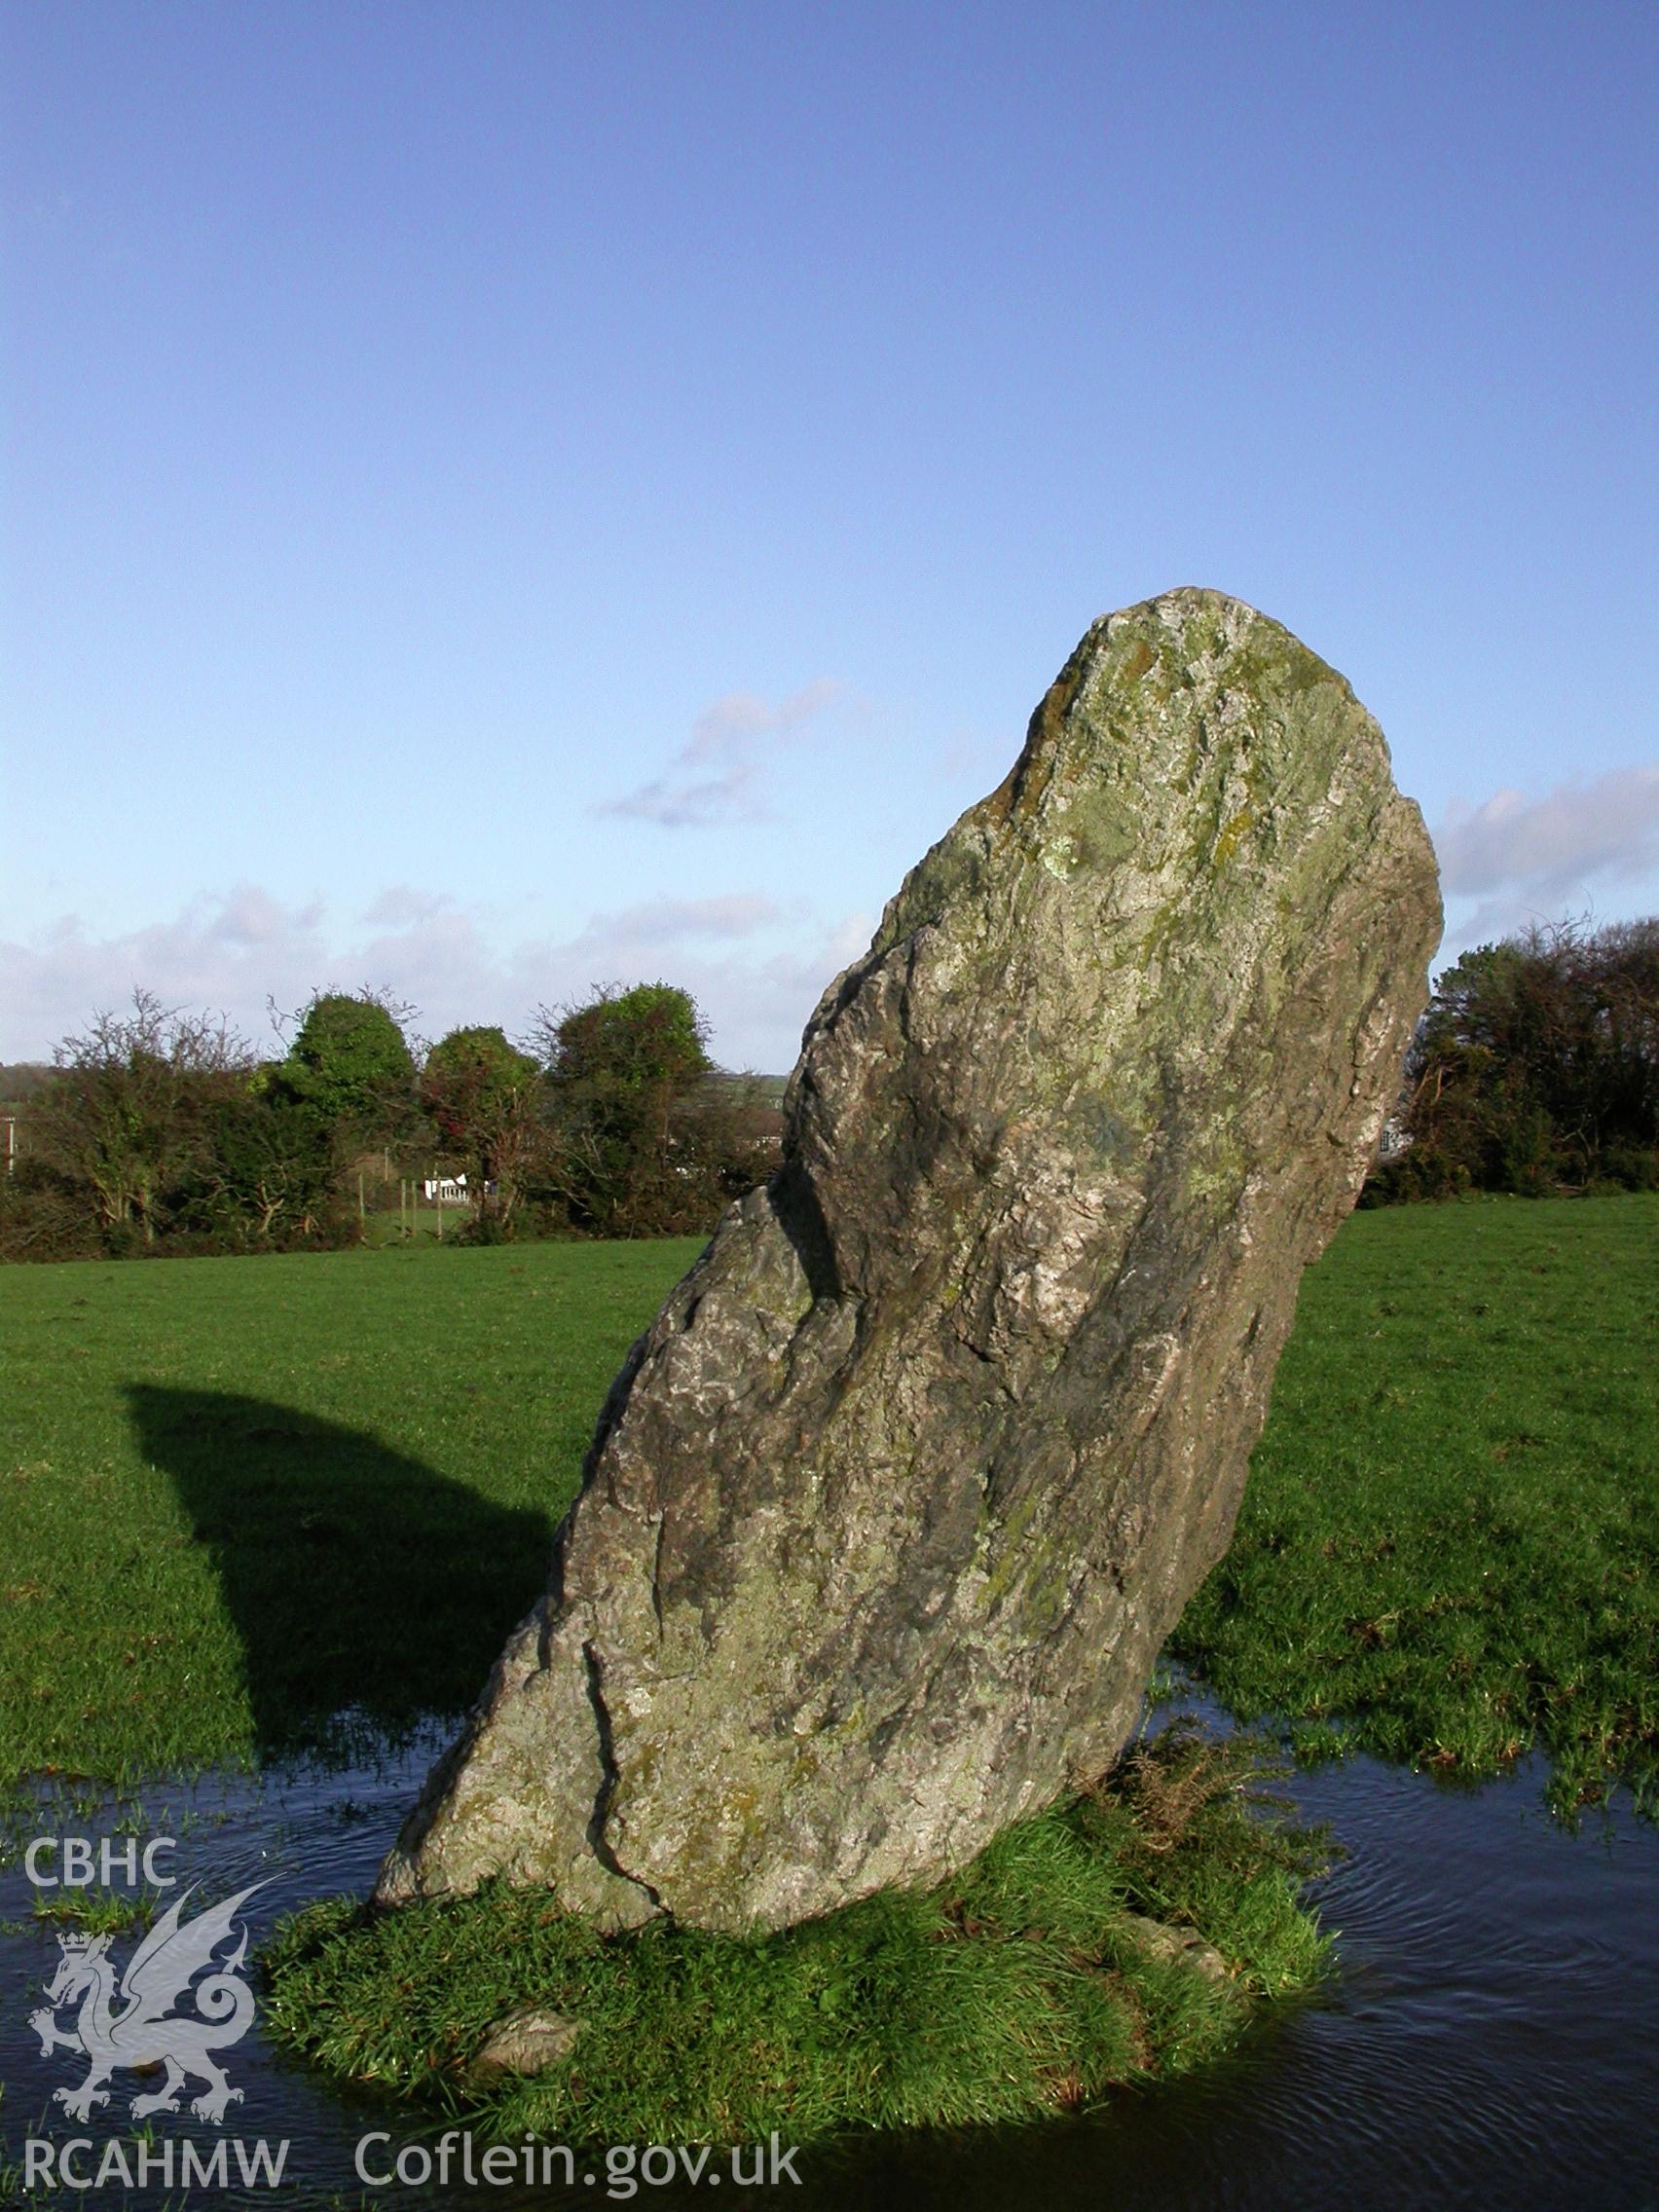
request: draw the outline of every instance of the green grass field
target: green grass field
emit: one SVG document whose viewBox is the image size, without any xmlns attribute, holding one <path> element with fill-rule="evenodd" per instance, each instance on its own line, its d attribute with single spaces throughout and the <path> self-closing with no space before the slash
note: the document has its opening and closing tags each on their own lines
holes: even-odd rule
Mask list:
<svg viewBox="0 0 1659 2212">
<path fill-rule="evenodd" d="M 696 1245 L 682 1241 L 20 1267 L 0 1271 L 7 1387 L 0 1411 L 0 1788 L 46 1769 L 99 1778 L 269 1756 L 465 1707 L 509 1627 L 541 1586 L 550 1528 L 569 1499 L 608 1380 Z M 1386 1754 L 1482 1773 L 1538 1741 L 1554 1755 L 1563 1803 L 1618 1775 L 1650 1786 L 1659 1746 L 1659 1198 L 1395 1208 L 1353 1216 L 1306 1283 L 1233 1551 L 1188 1610 L 1173 1646 L 1238 1713 L 1281 1715 L 1309 1744 L 1343 1721 L 1350 1738 Z"/>
<path fill-rule="evenodd" d="M 424 1711 L 460 1712 L 476 1693 L 507 1629 L 544 1584 L 551 1527 L 572 1493 L 602 1397 L 628 1346 L 698 1247 L 685 1241 L 59 1265 L 0 1270 L 7 1385 L 0 1413 L 0 1788 L 41 1769 L 103 1779 L 263 1757 L 406 1727 Z"/>
<path fill-rule="evenodd" d="M 1232 1550 L 1189 1606 L 1171 1647 L 1238 1714 L 1281 1715 L 1304 1751 L 1332 1740 L 1468 1777 L 1486 1776 L 1536 1744 L 1553 1757 L 1552 1802 L 1566 1813 L 1621 1777 L 1649 1801 L 1659 1773 L 1659 1197 L 1635 1196 L 1574 1200 L 1496 1200 L 1358 1213 L 1307 1279 Z"/>
</svg>

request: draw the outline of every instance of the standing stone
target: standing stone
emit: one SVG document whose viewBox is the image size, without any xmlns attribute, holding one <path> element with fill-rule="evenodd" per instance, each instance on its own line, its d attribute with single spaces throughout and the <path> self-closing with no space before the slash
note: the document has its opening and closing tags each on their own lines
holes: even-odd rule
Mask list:
<svg viewBox="0 0 1659 2212">
<path fill-rule="evenodd" d="M 663 1910 L 718 1930 L 791 1923 L 889 1884 L 939 1877 L 1115 1756 L 1130 1733 L 1154 1659 L 1195 1587 L 1227 1547 L 1302 1272 L 1353 1202 L 1397 1079 L 1440 925 L 1434 860 L 1417 808 L 1394 791 L 1383 736 L 1344 681 L 1277 624 L 1224 595 L 1187 588 L 1096 622 L 1041 704 L 1014 770 L 919 863 L 886 910 L 869 951 L 830 987 L 810 1021 L 786 1101 L 785 1166 L 730 1211 L 617 1377 L 557 1547 L 550 1592 L 511 1639 L 461 1738 L 435 1769 L 380 1878 L 383 1901 L 466 1890 L 498 1873 L 616 1927 Z"/>
</svg>

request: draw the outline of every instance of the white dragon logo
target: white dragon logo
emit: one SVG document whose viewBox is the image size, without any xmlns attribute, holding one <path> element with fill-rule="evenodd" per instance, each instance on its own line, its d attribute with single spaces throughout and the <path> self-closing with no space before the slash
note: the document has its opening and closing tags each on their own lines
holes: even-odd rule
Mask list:
<svg viewBox="0 0 1659 2212">
<path fill-rule="evenodd" d="M 56 2047 L 79 2051 L 90 2060 L 90 2073 L 77 2089 L 59 2087 L 53 2094 L 74 2120 L 86 2122 L 95 2108 L 109 2102 L 109 2078 L 118 2069 L 166 2067 L 166 2080 L 157 2093 L 132 2097 L 129 2110 L 136 2120 L 164 2111 L 179 2112 L 186 2077 L 197 2077 L 208 2085 L 188 2108 L 199 2118 L 222 2125 L 228 2106 L 242 2099 L 209 2052 L 240 2041 L 255 2017 L 253 1995 L 239 1973 L 248 1949 L 245 1927 L 234 1953 L 193 1992 L 200 2018 L 166 2011 L 234 1934 L 233 1918 L 260 1882 L 180 1926 L 180 1912 L 197 1885 L 187 1889 L 151 1929 L 120 1976 L 109 1957 L 109 1935 L 59 1936 L 60 1962 L 45 1992 L 49 2003 L 29 2016 L 46 2057 Z M 66 2033 L 58 2027 L 55 2013 L 81 1999 L 75 2029 Z"/>
</svg>

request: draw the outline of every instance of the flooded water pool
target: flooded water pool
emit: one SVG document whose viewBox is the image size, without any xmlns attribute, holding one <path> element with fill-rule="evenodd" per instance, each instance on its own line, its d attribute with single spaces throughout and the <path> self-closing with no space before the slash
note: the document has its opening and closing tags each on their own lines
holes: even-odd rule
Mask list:
<svg viewBox="0 0 1659 2212">
<path fill-rule="evenodd" d="M 1289 1788 L 1305 1818 L 1330 1823 L 1349 1854 L 1316 1892 L 1327 1927 L 1339 1932 L 1340 1972 L 1319 1998 L 1270 2016 L 1237 2052 L 1194 2080 L 1115 2099 L 1106 2110 L 1034 2129 L 860 2140 L 796 2156 L 800 2184 L 743 2193 L 810 2207 L 1030 2207 L 1032 2212 L 1258 2212 L 1562 2208 L 1564 2212 L 1659 2212 L 1659 1830 L 1620 1808 L 1570 1835 L 1548 1820 L 1537 1763 L 1474 1793 L 1453 1792 L 1426 1778 L 1358 1759 L 1297 1777 Z M 435 1748 L 429 1740 L 380 1766 L 148 1792 L 137 1838 L 176 1837 L 170 1871 L 202 1888 L 190 1910 L 262 1881 L 246 1911 L 256 1943 L 279 1916 L 315 1896 L 366 1889 Z M 355 2160 L 363 2137 L 375 2138 L 364 2171 L 386 2172 L 401 2147 L 429 2138 L 429 2123 L 401 2105 L 339 2087 L 271 2046 L 257 2022 L 224 2060 L 241 2093 L 223 2134 L 288 2144 L 279 2188 L 232 2186 L 192 2202 L 439 2206 L 701 2201 L 710 2186 L 656 2186 L 589 2157 L 570 2187 L 366 2188 Z M 0 2125 L 17 2189 L 25 2138 L 93 2141 L 75 2170 L 92 2170 L 108 2137 L 131 2141 L 124 2101 L 78 2126 L 51 2100 L 86 2071 L 78 2052 L 43 2053 L 28 2021 L 59 1961 L 58 1928 L 30 1918 L 34 1894 L 19 1864 L 0 1874 Z M 127 2196 L 115 2183 L 64 2201 L 156 2203 L 181 2194 L 159 2186 Z M 192 2136 L 205 2151 L 218 2133 L 201 2120 L 153 2120 L 156 2143 Z M 114 1954 L 125 1964 L 136 1937 L 117 1934 Z"/>
</svg>

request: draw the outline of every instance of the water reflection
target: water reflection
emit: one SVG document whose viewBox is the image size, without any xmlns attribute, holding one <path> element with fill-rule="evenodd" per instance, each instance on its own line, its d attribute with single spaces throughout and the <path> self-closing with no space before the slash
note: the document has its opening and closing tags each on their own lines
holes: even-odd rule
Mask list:
<svg viewBox="0 0 1659 2212">
<path fill-rule="evenodd" d="M 801 2157 L 802 2187 L 742 2194 L 807 2207 L 1090 2212 L 1401 2212 L 1402 2207 L 1633 2212 L 1659 2204 L 1659 1831 L 1622 1811 L 1571 1837 L 1548 1821 L 1537 1765 L 1470 1796 L 1363 1759 L 1297 1778 L 1291 1789 L 1307 1818 L 1330 1822 L 1350 1852 L 1320 1891 L 1326 1923 L 1341 1932 L 1341 1978 L 1319 1999 L 1270 2017 L 1242 2049 L 1196 2080 L 1118 2098 L 1104 2111 L 1044 2128 L 857 2142 Z M 255 1905 L 255 1935 L 308 1897 L 366 1887 L 440 1739 L 434 1735 L 386 1766 L 147 1793 L 147 1829 L 178 1834 L 177 1872 L 213 1898 L 275 1874 Z M 573 2188 L 364 2192 L 352 2165 L 359 2137 L 386 2130 L 393 2149 L 424 2132 L 407 2109 L 366 2094 L 348 2094 L 270 2047 L 255 2027 L 231 2068 L 246 2098 L 235 2118 L 244 2134 L 291 2139 L 280 2202 L 502 2207 L 612 2202 L 602 2159 Z M 26 2134 L 76 2134 L 49 2099 L 73 2071 L 63 2053 L 44 2061 L 26 2021 L 59 1954 L 52 1929 L 27 1922 L 31 1894 L 19 1866 L 0 1874 L 0 2129 L 15 2159 Z M 706 2202 L 701 2190 L 641 2187 L 635 2204 Z M 231 2191 L 217 2201 L 271 2203 L 270 2193 Z"/>
</svg>

